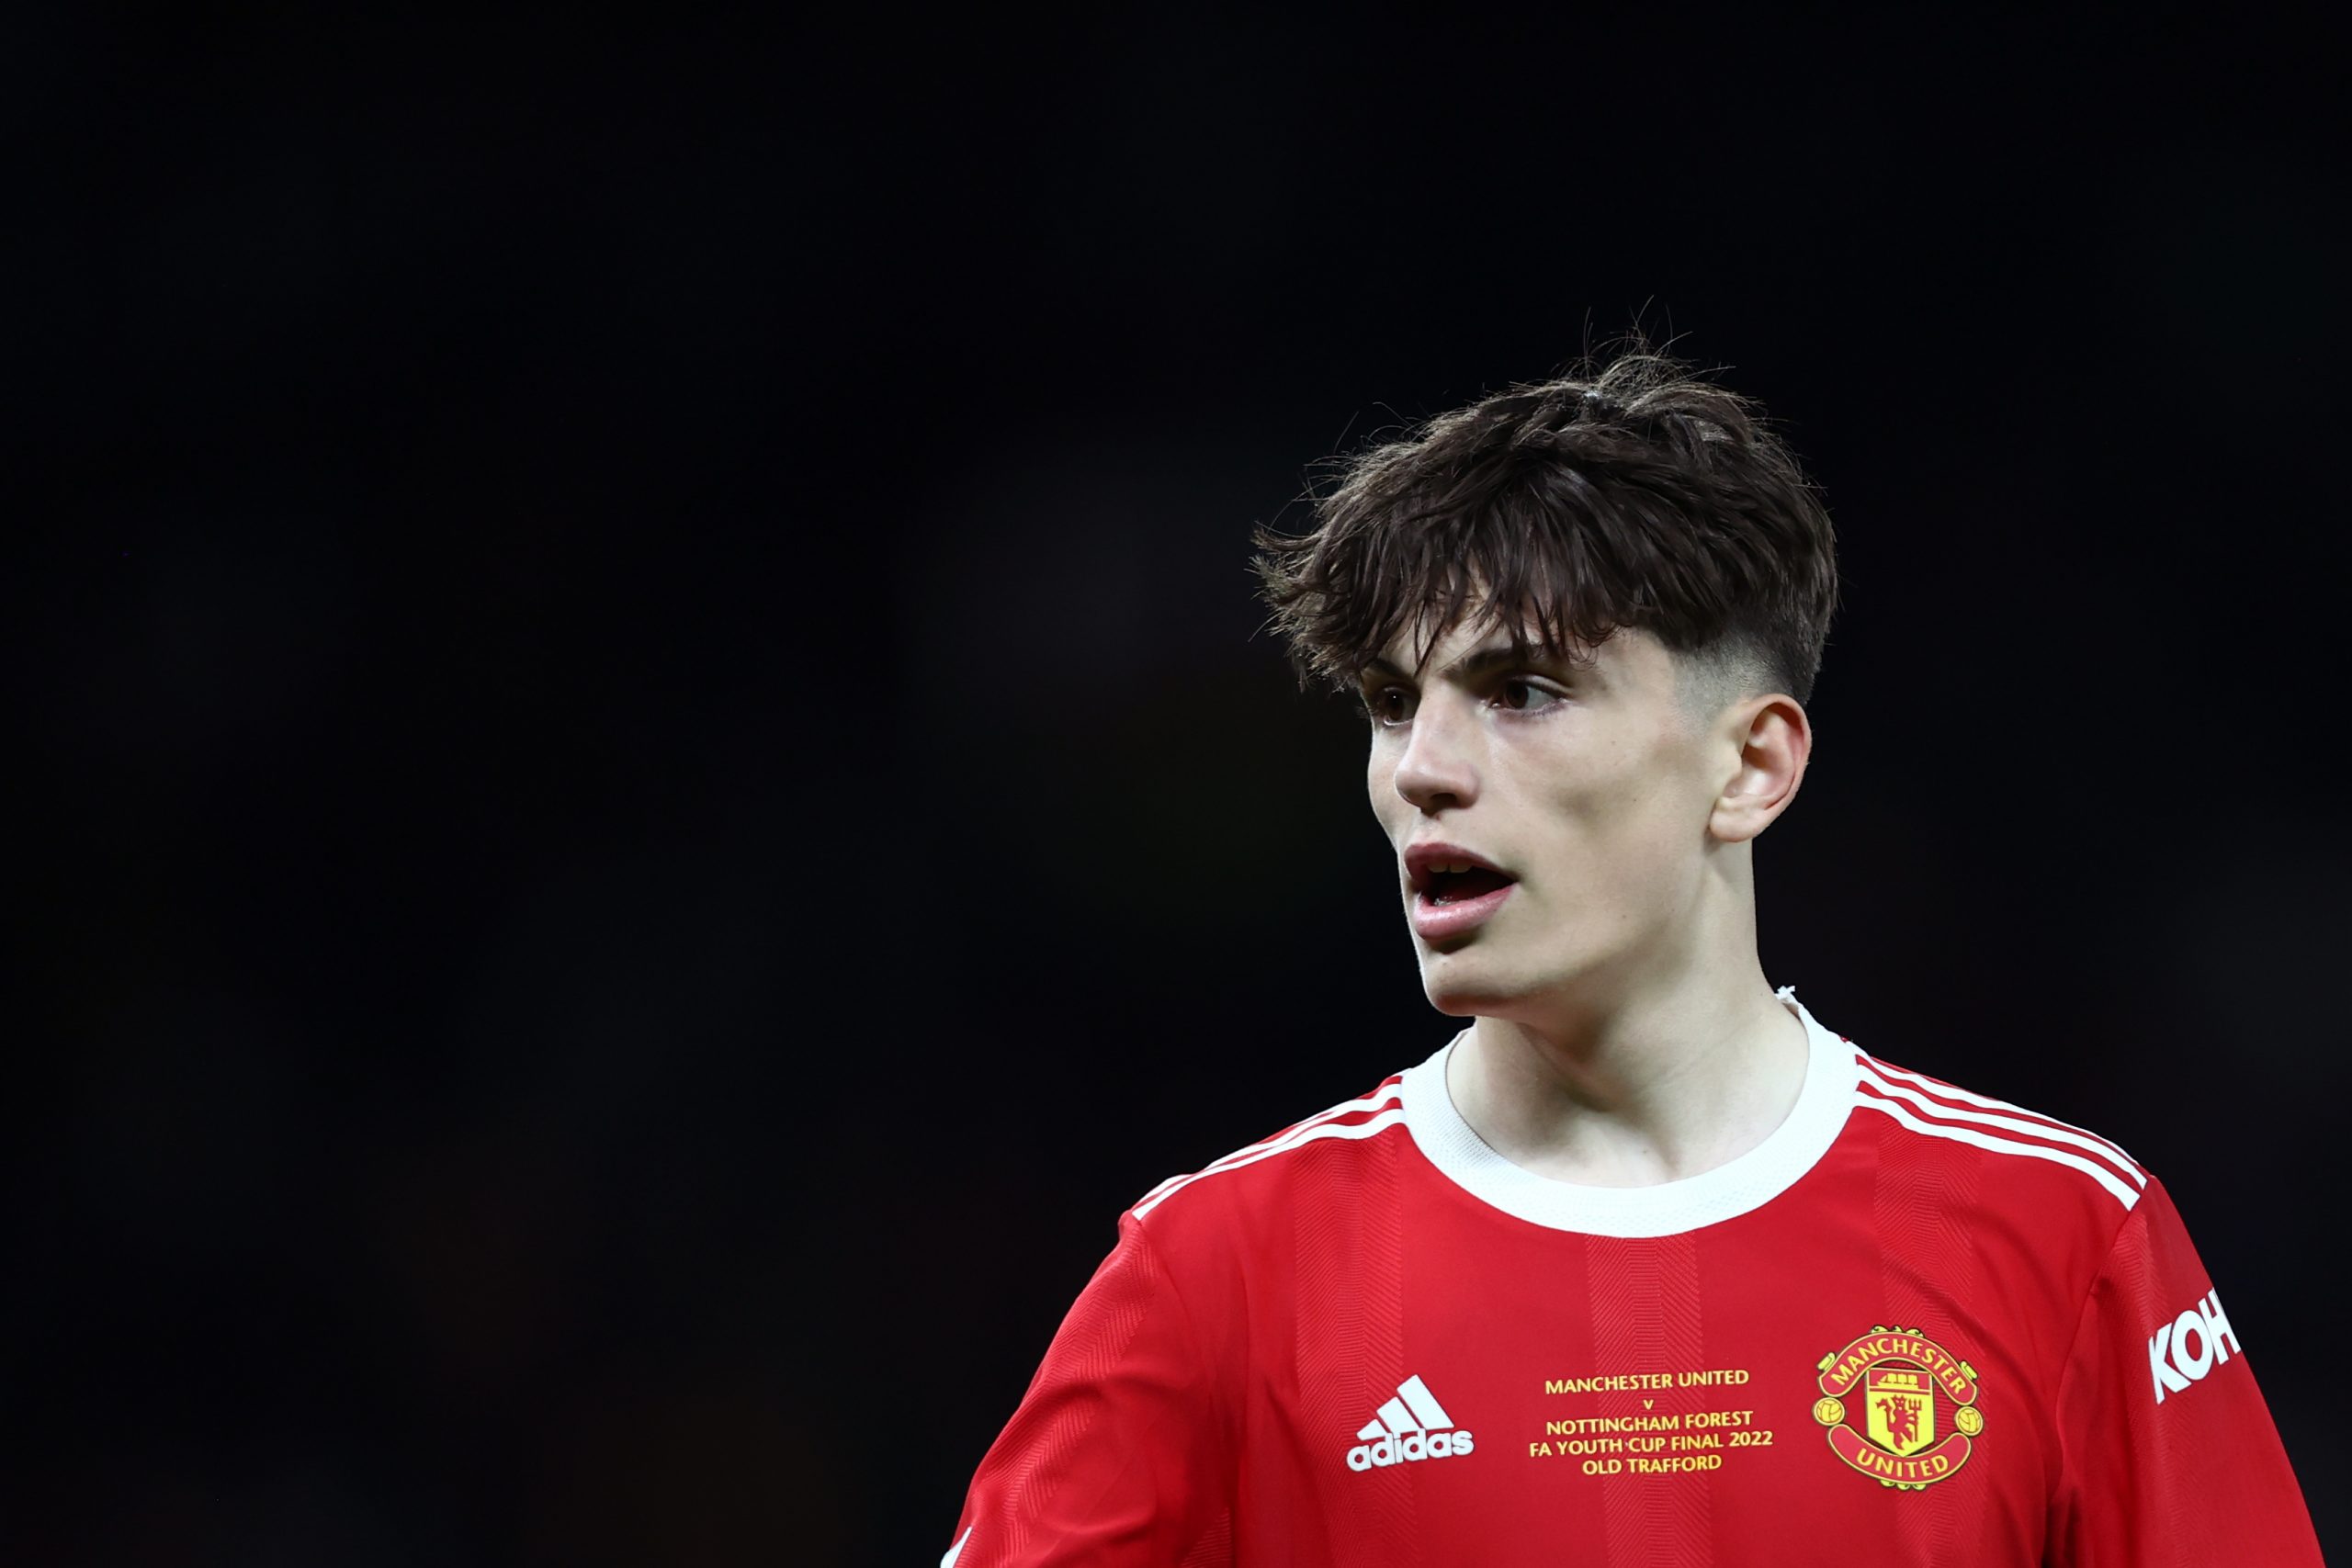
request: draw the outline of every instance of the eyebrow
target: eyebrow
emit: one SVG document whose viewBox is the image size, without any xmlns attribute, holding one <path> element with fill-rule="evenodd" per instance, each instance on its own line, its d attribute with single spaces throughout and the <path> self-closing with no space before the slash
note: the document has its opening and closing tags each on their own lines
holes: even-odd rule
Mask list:
<svg viewBox="0 0 2352 1568">
<path fill-rule="evenodd" d="M 1499 667 L 1517 667 L 1547 661 L 1540 648 L 1521 649 L 1507 644 L 1491 645 L 1473 650 L 1439 673 L 1463 680 L 1474 680 Z M 1408 681 L 1413 677 L 1385 658 L 1375 657 L 1366 661 L 1359 672 L 1359 683 L 1369 678 L 1381 676 Z M 1594 661 L 1563 657 L 1557 661 L 1568 669 L 1584 670 L 1591 668 Z"/>
</svg>

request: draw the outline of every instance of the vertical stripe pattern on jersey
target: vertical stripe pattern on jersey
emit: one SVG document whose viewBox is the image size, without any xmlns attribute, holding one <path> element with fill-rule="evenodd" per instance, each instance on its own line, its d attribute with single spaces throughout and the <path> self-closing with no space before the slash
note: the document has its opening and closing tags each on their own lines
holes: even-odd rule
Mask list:
<svg viewBox="0 0 2352 1568">
<path fill-rule="evenodd" d="M 1888 1325 L 1915 1328 L 1963 1356 L 1984 1342 L 1976 1325 L 1950 1322 L 1939 1302 L 1967 1303 L 2000 1288 L 1987 1274 L 1976 1239 L 1963 1217 L 1976 1211 L 1979 1167 L 1964 1160 L 1942 1166 L 1884 1158 L 1884 1144 L 1873 1178 L 1872 1208 L 1879 1249 L 1882 1300 Z M 1962 1475 L 1939 1485 L 1935 1507 L 1894 1509 L 1909 1556 L 1920 1561 L 1965 1561 L 1968 1544 L 1977 1540 L 1990 1492 L 1984 1478 Z M 1925 1289 L 1912 1259 L 1938 1258 L 1940 1274 L 1932 1291 Z"/>
<path fill-rule="evenodd" d="M 1398 1382 L 1418 1371 L 1404 1364 L 1404 1247 L 1397 1154 L 1402 1139 L 1360 1145 L 1364 1153 L 1348 1162 L 1350 1190 L 1345 1202 L 1302 1205 L 1293 1212 L 1292 1233 L 1300 1302 L 1316 1303 L 1316 1310 L 1298 1314 L 1293 1325 L 1292 1363 L 1296 1368 L 1301 1463 L 1315 1470 L 1339 1472 L 1345 1485 L 1306 1485 L 1293 1506 L 1319 1509 L 1320 1538 L 1330 1562 L 1419 1563 L 1420 1556 L 1408 1463 L 1347 1474 L 1344 1456 L 1368 1416 L 1394 1403 L 1404 1413 Z"/>
<path fill-rule="evenodd" d="M 1705 1367 L 1696 1231 L 1654 1238 L 1589 1238 L 1585 1242 L 1596 1373 L 1674 1373 Z M 1665 1563 L 1702 1568 L 1713 1562 L 1709 1482 L 1703 1475 L 1646 1476 L 1623 1473 L 1600 1479 L 1606 1560 L 1611 1568 L 1640 1568 Z M 1643 1394 L 1604 1392 L 1597 1396 L 1596 1413 L 1606 1417 L 1643 1415 Z"/>
</svg>

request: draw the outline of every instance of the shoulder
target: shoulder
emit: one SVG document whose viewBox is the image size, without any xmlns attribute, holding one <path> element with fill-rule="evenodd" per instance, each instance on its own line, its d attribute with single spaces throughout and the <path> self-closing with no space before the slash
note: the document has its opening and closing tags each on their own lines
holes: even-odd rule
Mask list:
<svg viewBox="0 0 2352 1568">
<path fill-rule="evenodd" d="M 2151 1188 L 2152 1175 L 2113 1140 L 2052 1116 L 1892 1064 L 1856 1048 L 1856 1111 L 1878 1134 L 1883 1146 L 1904 1161 L 1968 1175 L 1967 1194 L 2030 1214 L 2055 1212 L 2080 1215 L 2111 1235 Z"/>
<path fill-rule="evenodd" d="M 1168 1177 L 1136 1200 L 1127 1213 L 1159 1246 L 1200 1229 L 1229 1234 L 1238 1216 L 1284 1212 L 1310 1194 L 1322 1193 L 1328 1201 L 1345 1199 L 1366 1170 L 1385 1164 L 1394 1155 L 1383 1135 L 1395 1131 L 1400 1138 L 1405 1122 L 1403 1072 L 1388 1076 L 1368 1091 L 1338 1103 L 1207 1163 L 1198 1169 Z"/>
</svg>

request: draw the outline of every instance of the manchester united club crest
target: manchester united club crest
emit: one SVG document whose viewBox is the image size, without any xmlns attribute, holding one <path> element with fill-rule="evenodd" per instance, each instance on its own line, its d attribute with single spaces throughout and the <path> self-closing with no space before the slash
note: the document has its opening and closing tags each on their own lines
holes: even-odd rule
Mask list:
<svg viewBox="0 0 2352 1568">
<path fill-rule="evenodd" d="M 1879 1325 L 1817 1363 L 1822 1397 L 1814 1407 L 1815 1418 L 1824 1426 L 1830 1449 L 1849 1465 L 1891 1487 L 1914 1491 L 1950 1478 L 1964 1464 L 1984 1427 L 1974 1369 L 1916 1329 Z"/>
</svg>

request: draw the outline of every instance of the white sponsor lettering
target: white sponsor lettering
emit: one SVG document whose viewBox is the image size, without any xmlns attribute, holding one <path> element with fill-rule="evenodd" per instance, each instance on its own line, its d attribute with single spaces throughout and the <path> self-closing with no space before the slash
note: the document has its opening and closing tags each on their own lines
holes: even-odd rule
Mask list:
<svg viewBox="0 0 2352 1568">
<path fill-rule="evenodd" d="M 1409 1433 L 1400 1438 L 1390 1434 L 1370 1444 L 1360 1444 L 1350 1450 L 1346 1457 L 1350 1469 L 1359 1472 L 1427 1459 L 1433 1460 L 1469 1454 L 1474 1449 L 1474 1435 L 1467 1431 L 1457 1430 L 1450 1432 Z"/>
<path fill-rule="evenodd" d="M 1362 1441 L 1347 1451 L 1346 1461 L 1351 1470 L 1361 1472 L 1401 1463 L 1467 1455 L 1474 1450 L 1474 1436 L 1468 1431 L 1454 1429 L 1453 1418 L 1418 1374 L 1398 1384 L 1396 1396 L 1383 1403 L 1374 1418 L 1354 1434 Z"/>
<path fill-rule="evenodd" d="M 2190 1380 L 2173 1369 L 2166 1354 L 2167 1344 L 2174 1326 L 2168 1323 L 2148 1340 L 2149 1363 L 2154 1388 L 2154 1397 L 2157 1404 L 2163 1403 L 2168 1391 L 2177 1393 L 2188 1389 Z"/>
<path fill-rule="evenodd" d="M 2182 1392 L 2243 1350 L 2220 1303 L 2217 1289 L 2159 1329 L 2147 1342 L 2154 1401 L 2161 1405 L 2169 1393 Z"/>
<path fill-rule="evenodd" d="M 2172 1340 L 2173 1359 L 2180 1371 L 2191 1380 L 2199 1380 L 2211 1370 L 2213 1359 L 2212 1337 L 2206 1331 L 2202 1316 L 2193 1308 L 2182 1313 L 2173 1325 Z M 2193 1357 L 2188 1349 L 2193 1337 L 2198 1347 L 2197 1353 Z"/>
</svg>

